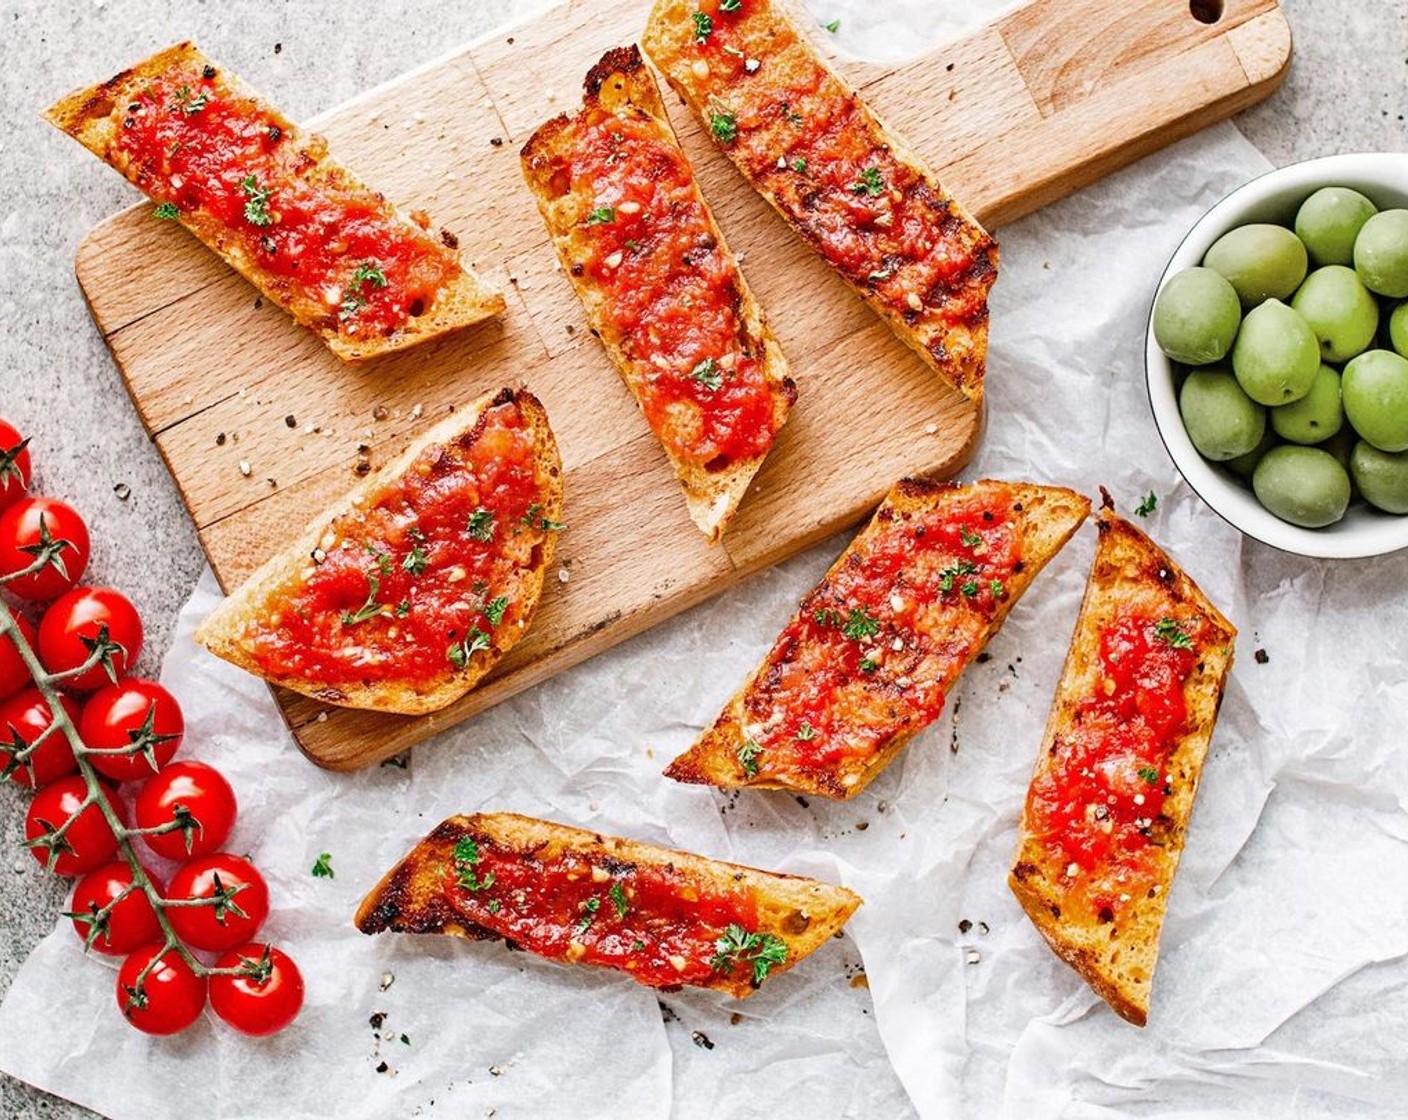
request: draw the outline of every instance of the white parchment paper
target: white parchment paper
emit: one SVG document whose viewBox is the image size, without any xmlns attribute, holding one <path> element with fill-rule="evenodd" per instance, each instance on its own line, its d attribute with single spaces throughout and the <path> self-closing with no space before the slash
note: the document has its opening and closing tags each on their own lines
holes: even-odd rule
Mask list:
<svg viewBox="0 0 1408 1120">
<path fill-rule="evenodd" d="M 417 749 L 408 763 L 344 777 L 320 772 L 297 755 L 260 683 L 194 649 L 189 633 L 217 599 L 208 574 L 188 605 L 162 677 L 186 707 L 192 753 L 226 771 L 242 800 L 233 850 L 249 852 L 270 878 L 275 910 L 267 932 L 294 953 L 308 977 L 308 1006 L 296 1026 L 274 1039 L 252 1043 L 207 1020 L 176 1040 L 150 1040 L 117 1021 L 110 964 L 84 955 L 66 921 L 34 951 L 0 1007 L 0 1069 L 120 1120 L 185 1117 L 195 1084 L 215 1117 L 804 1117 L 1045 1118 L 1402 1117 L 1408 1088 L 1408 636 L 1403 601 L 1408 555 L 1368 562 L 1306 562 L 1244 542 L 1180 483 L 1156 436 L 1143 388 L 1142 334 L 1155 281 L 1184 230 L 1215 200 L 1266 165 L 1230 126 L 1208 132 L 1001 232 L 1004 265 L 994 301 L 988 437 L 969 473 L 1110 487 L 1126 513 L 1151 488 L 1161 501 L 1148 526 L 1241 626 L 1239 653 L 1166 927 L 1150 1027 L 1142 1033 L 1118 1020 L 1045 947 L 1004 887 L 1019 810 L 1076 611 L 1094 536 L 1085 531 L 1036 583 L 934 727 L 862 796 L 844 806 L 756 792 L 732 797 L 662 781 L 658 771 L 711 720 L 845 541 L 839 538 Z M 867 899 L 846 935 L 742 1005 L 697 991 L 658 997 L 613 974 L 559 967 L 492 945 L 356 934 L 349 916 L 378 875 L 445 815 L 479 810 L 516 810 L 768 867 L 843 880 Z M 1004 6 L 979 0 L 932 19 L 927 1 L 814 0 L 818 20 L 842 19 L 837 44 L 878 57 L 910 52 Z M 328 850 L 337 878 L 313 880 L 310 866 Z"/>
</svg>

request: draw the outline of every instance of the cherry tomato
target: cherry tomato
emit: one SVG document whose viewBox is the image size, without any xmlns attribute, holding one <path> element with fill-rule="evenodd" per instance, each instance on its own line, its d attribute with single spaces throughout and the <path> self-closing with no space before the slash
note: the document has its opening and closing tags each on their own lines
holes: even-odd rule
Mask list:
<svg viewBox="0 0 1408 1120">
<path fill-rule="evenodd" d="M 7 582 L 4 588 L 23 598 L 40 602 L 54 599 L 71 589 L 82 575 L 88 564 L 90 549 L 88 530 L 80 514 L 68 503 L 48 497 L 27 497 L 13 504 L 0 515 L 0 577 L 22 571 L 41 559 L 47 560 L 47 565 L 35 573 Z"/>
<path fill-rule="evenodd" d="M 25 827 L 27 839 L 34 840 L 54 833 L 77 813 L 77 819 L 66 830 L 56 847 L 44 846 L 31 847 L 30 851 L 42 866 L 48 867 L 51 854 L 58 852 L 52 869 L 56 874 L 67 877 L 80 875 L 95 869 L 110 860 L 117 848 L 118 841 L 97 804 L 91 804 L 79 811 L 87 795 L 87 783 L 81 776 L 72 776 L 60 780 L 40 790 L 30 804 Z M 123 816 L 121 806 L 105 788 L 103 792 L 121 820 Z"/>
<path fill-rule="evenodd" d="M 245 859 L 225 852 L 194 859 L 181 867 L 173 877 L 168 892 L 169 899 L 220 899 L 208 905 L 171 907 L 166 913 L 177 934 L 189 945 L 202 950 L 223 951 L 251 941 L 258 932 L 269 912 L 268 890 L 262 875 Z"/>
<path fill-rule="evenodd" d="M 77 884 L 68 914 L 80 939 L 98 952 L 108 955 L 125 956 L 144 946 L 163 939 L 157 916 L 145 892 L 139 889 L 127 890 L 133 883 L 133 870 L 124 862 L 116 860 L 85 875 Z M 94 921 L 101 910 L 121 897 L 100 921 Z M 160 883 L 145 866 L 143 869 L 160 891 Z"/>
<path fill-rule="evenodd" d="M 8 634 L 0 640 L 0 700 L 13 695 L 32 681 L 30 674 L 18 651 L 13 636 Z M 31 649 L 35 649 L 36 637 L 35 628 L 28 620 L 17 615 L 15 620 L 24 639 Z"/>
<path fill-rule="evenodd" d="M 184 731 L 184 719 L 179 704 L 171 693 L 158 683 L 142 679 L 131 678 L 101 689 L 88 699 L 83 709 L 79 733 L 87 746 L 96 749 L 121 749 L 144 743 L 156 760 L 153 766 L 145 751 L 127 754 L 91 754 L 88 761 L 104 776 L 119 782 L 150 777 L 177 753 Z"/>
<path fill-rule="evenodd" d="M 146 1033 L 154 1035 L 171 1035 L 184 1030 L 198 1019 L 206 1004 L 208 984 L 173 949 L 162 953 L 163 946 L 158 943 L 145 946 L 128 956 L 118 972 L 116 995 L 118 1006 L 131 1024 Z M 137 987 L 140 974 L 160 953 L 160 959 Z"/>
<path fill-rule="evenodd" d="M 148 847 L 159 856 L 178 861 L 209 854 L 221 848 L 232 830 L 237 811 L 235 795 L 227 780 L 213 767 L 193 760 L 171 763 L 143 784 L 137 795 L 134 813 L 137 826 L 143 829 L 156 828 L 184 818 L 190 822 L 190 828 L 142 837 Z"/>
<path fill-rule="evenodd" d="M 22 438 L 18 430 L 5 420 L 0 419 L 0 510 L 7 508 L 22 497 L 27 491 L 32 479 L 30 455 L 25 445 L 27 441 Z"/>
<path fill-rule="evenodd" d="M 77 771 L 78 767 L 67 737 L 59 732 L 52 733 L 24 762 L 14 763 L 21 745 L 31 745 L 52 723 L 52 711 L 38 689 L 30 688 L 0 704 L 0 770 L 8 770 L 11 781 L 27 787 L 46 786 Z M 71 722 L 78 719 L 78 705 L 67 696 L 62 696 L 61 703 Z"/>
<path fill-rule="evenodd" d="M 51 673 L 62 673 L 76 669 L 85 663 L 100 645 L 102 634 L 106 632 L 111 665 L 118 678 L 122 678 L 141 653 L 144 629 L 135 608 L 125 596 L 113 589 L 85 587 L 72 590 L 52 604 L 40 622 L 38 637 L 41 660 Z M 80 674 L 63 682 L 65 688 L 81 692 L 95 691 L 111 681 L 105 665 L 97 664 Z"/>
<path fill-rule="evenodd" d="M 251 943 L 222 955 L 215 964 L 218 969 L 239 968 L 245 970 L 243 975 L 218 975 L 211 977 L 209 991 L 211 1007 L 219 1017 L 235 1029 L 247 1035 L 261 1037 L 280 1032 L 296 1018 L 304 1000 L 304 980 L 294 961 L 280 949 L 264 943 Z"/>
</svg>

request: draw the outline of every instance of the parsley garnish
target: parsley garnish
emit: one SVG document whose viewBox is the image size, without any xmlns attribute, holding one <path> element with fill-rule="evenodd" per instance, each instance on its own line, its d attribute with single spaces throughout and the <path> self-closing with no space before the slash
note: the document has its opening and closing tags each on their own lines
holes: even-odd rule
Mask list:
<svg viewBox="0 0 1408 1120">
<path fill-rule="evenodd" d="M 579 935 L 586 932 L 601 904 L 598 898 L 590 898 L 581 903 L 579 908 L 585 912 L 578 921 L 576 930 Z"/>
<path fill-rule="evenodd" d="M 885 193 L 886 186 L 880 171 L 877 167 L 869 167 L 862 172 L 859 179 L 851 186 L 852 192 L 858 195 L 867 195 L 871 197 L 877 197 Z"/>
<path fill-rule="evenodd" d="M 177 220 L 180 216 L 180 210 L 173 202 L 162 202 L 154 209 L 153 214 L 154 217 L 161 220 Z"/>
<path fill-rule="evenodd" d="M 327 852 L 321 852 L 311 870 L 311 875 L 315 878 L 336 878 L 331 865 L 331 854 Z"/>
<path fill-rule="evenodd" d="M 495 514 L 491 511 L 482 507 L 475 510 L 469 517 L 467 527 L 468 534 L 474 539 L 486 543 L 492 539 L 494 531 Z"/>
<path fill-rule="evenodd" d="M 758 758 L 762 753 L 762 747 L 754 739 L 748 739 L 738 748 L 737 757 L 747 777 L 756 776 L 759 770 Z"/>
<path fill-rule="evenodd" d="M 799 727 L 794 737 L 799 741 L 809 742 L 816 738 L 817 732 L 815 728 L 808 722 L 804 721 Z"/>
<path fill-rule="evenodd" d="M 799 157 L 793 161 L 792 166 L 793 170 L 799 173 L 805 173 L 808 169 L 808 163 L 806 159 Z"/>
<path fill-rule="evenodd" d="M 508 597 L 499 597 L 485 604 L 483 608 L 483 613 L 491 626 L 497 627 L 501 623 L 509 602 Z"/>
<path fill-rule="evenodd" d="M 818 625 L 823 627 L 840 625 L 841 617 L 838 612 L 830 609 L 819 609 L 813 613 L 814 622 Z"/>
<path fill-rule="evenodd" d="M 454 850 L 453 861 L 458 874 L 458 882 L 461 887 L 470 891 L 486 891 L 494 885 L 495 876 L 492 872 L 481 879 L 477 873 L 476 868 L 481 858 L 477 843 L 472 837 L 463 837 L 457 842 Z"/>
<path fill-rule="evenodd" d="M 407 616 L 411 609 L 411 604 L 409 600 L 402 600 L 397 605 L 394 612 L 397 618 L 403 618 Z"/>
<path fill-rule="evenodd" d="M 851 611 L 843 630 L 844 636 L 851 640 L 858 641 L 878 635 L 880 629 L 880 623 L 877 619 L 867 614 L 864 610 L 857 608 Z"/>
<path fill-rule="evenodd" d="M 709 358 L 700 362 L 689 375 L 691 380 L 698 382 L 711 392 L 716 391 L 722 387 L 723 377 L 714 358 Z"/>
<path fill-rule="evenodd" d="M 241 187 L 247 198 L 244 210 L 245 218 L 254 225 L 262 228 L 274 224 L 274 219 L 268 209 L 267 203 L 272 193 L 271 189 L 261 187 L 252 173 L 241 182 Z"/>
<path fill-rule="evenodd" d="M 737 138 L 738 133 L 737 120 L 734 114 L 711 109 L 709 113 L 709 124 L 710 132 L 717 141 L 723 144 L 732 144 Z"/>
<path fill-rule="evenodd" d="M 874 673 L 879 667 L 879 663 L 873 659 L 867 658 L 863 658 L 859 663 L 859 669 L 864 673 Z"/>
<path fill-rule="evenodd" d="M 723 0 L 720 4 L 720 9 L 725 12 L 734 12 L 742 10 L 742 0 Z"/>
<path fill-rule="evenodd" d="M 979 593 L 980 587 L 980 583 L 976 580 L 970 579 L 963 582 L 960 588 L 961 593 L 969 598 L 974 597 Z"/>
<path fill-rule="evenodd" d="M 380 582 L 377 576 L 368 573 L 366 577 L 370 588 L 365 603 L 355 612 L 344 612 L 341 618 L 342 625 L 355 625 L 371 619 L 381 613 L 382 607 L 377 600 L 380 587 Z"/>
<path fill-rule="evenodd" d="M 711 961 L 711 969 L 720 972 L 732 972 L 739 962 L 751 964 L 754 985 L 759 985 L 764 981 L 773 967 L 783 964 L 787 960 L 788 950 L 786 942 L 774 934 L 751 933 L 736 923 L 727 926 L 722 936 L 715 942 L 716 954 Z"/>
<path fill-rule="evenodd" d="M 964 561 L 943 570 L 940 574 L 939 586 L 942 594 L 952 591 L 957 577 L 971 574 L 977 571 L 977 567 L 970 562 Z"/>
<path fill-rule="evenodd" d="M 498 914 L 502 908 L 501 903 L 496 899 L 491 899 L 487 904 L 487 910 L 492 914 Z"/>
<path fill-rule="evenodd" d="M 1158 504 L 1158 497 L 1152 490 L 1145 495 L 1135 509 L 1135 513 L 1142 518 L 1147 517 L 1155 511 Z"/>
<path fill-rule="evenodd" d="M 187 85 L 182 85 L 176 93 L 176 107 L 183 111 L 188 116 L 197 114 L 207 106 L 211 99 L 209 92 L 203 90 L 197 94 L 193 94 L 191 88 Z"/>
<path fill-rule="evenodd" d="M 532 503 L 521 519 L 524 525 L 544 531 L 560 531 L 566 528 L 565 524 L 549 519 L 541 512 L 542 508 L 540 503 Z"/>
<path fill-rule="evenodd" d="M 615 221 L 616 215 L 614 208 L 608 207 L 601 207 L 591 211 L 587 219 L 587 225 L 600 225 L 609 224 Z"/>
<path fill-rule="evenodd" d="M 991 593 L 994 599 L 1001 600 L 1006 596 L 1006 592 L 1004 582 L 998 579 L 992 579 L 989 585 Z"/>
<path fill-rule="evenodd" d="M 710 15 L 701 11 L 695 11 L 692 16 L 694 27 L 694 40 L 701 43 L 707 41 L 713 31 L 713 21 Z"/>
<path fill-rule="evenodd" d="M 352 317 L 366 305 L 366 297 L 362 294 L 364 285 L 369 283 L 376 288 L 385 288 L 388 284 L 387 279 L 377 263 L 373 261 L 367 261 L 357 267 L 348 286 L 343 295 L 340 313 L 340 318 L 344 320 Z"/>
<path fill-rule="evenodd" d="M 979 535 L 971 531 L 966 527 L 960 528 L 960 537 L 963 544 L 967 547 L 980 551 L 984 544 L 983 538 Z"/>
<path fill-rule="evenodd" d="M 618 881 L 613 883 L 609 893 L 618 917 L 624 917 L 627 913 L 629 908 L 622 883 Z"/>
<path fill-rule="evenodd" d="M 1155 635 L 1157 639 L 1176 649 L 1190 650 L 1194 647 L 1191 637 L 1183 630 L 1175 620 L 1166 617 L 1158 621 L 1155 627 Z"/>
<path fill-rule="evenodd" d="M 475 626 L 462 642 L 452 643 L 447 650 L 447 659 L 458 669 L 463 669 L 475 653 L 491 648 L 490 637 Z"/>
<path fill-rule="evenodd" d="M 364 542 L 364 546 L 374 559 L 382 576 L 390 576 L 392 567 L 390 554 L 374 545 Z"/>
<path fill-rule="evenodd" d="M 824 29 L 830 33 L 834 34 L 838 32 L 841 22 L 838 18 L 823 25 Z"/>
<path fill-rule="evenodd" d="M 1153 785 L 1158 783 L 1159 777 L 1159 771 L 1155 768 L 1151 766 L 1145 766 L 1138 769 L 1138 774 L 1141 779 L 1148 784 Z"/>
<path fill-rule="evenodd" d="M 418 544 L 413 549 L 405 558 L 402 563 L 403 570 L 412 575 L 417 576 L 423 573 L 427 567 L 429 562 L 428 556 L 424 548 Z"/>
</svg>

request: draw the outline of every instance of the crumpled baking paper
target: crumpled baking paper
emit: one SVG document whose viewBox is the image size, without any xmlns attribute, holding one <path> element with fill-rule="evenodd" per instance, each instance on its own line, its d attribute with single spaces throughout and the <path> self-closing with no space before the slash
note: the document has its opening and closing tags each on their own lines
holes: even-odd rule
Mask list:
<svg viewBox="0 0 1408 1120">
<path fill-rule="evenodd" d="M 1408 1086 L 1408 637 L 1402 606 L 1408 555 L 1358 562 L 1303 561 L 1241 539 L 1182 484 L 1159 443 L 1145 396 L 1141 343 L 1152 291 L 1179 238 L 1206 207 L 1266 165 L 1232 127 L 1223 125 L 1002 231 L 1003 275 L 995 293 L 987 439 L 967 474 L 1109 487 L 1125 514 L 1151 489 L 1160 501 L 1147 526 L 1241 627 L 1237 661 L 1170 908 L 1148 1030 L 1123 1024 L 1047 949 L 1004 886 L 1018 815 L 1078 605 L 1095 533 L 1085 529 L 1033 586 L 935 725 L 862 795 L 846 805 L 759 792 L 731 795 L 665 782 L 658 771 L 708 724 L 845 542 L 840 537 L 419 747 L 406 762 L 352 775 L 324 774 L 297 755 L 262 684 L 196 650 L 189 635 L 218 597 L 208 573 L 186 608 L 162 677 L 186 708 L 193 754 L 225 770 L 241 798 L 233 850 L 250 853 L 269 878 L 275 907 L 266 933 L 293 953 L 308 978 L 308 1006 L 293 1028 L 267 1041 L 245 1040 L 208 1018 L 177 1039 L 149 1040 L 117 1020 L 111 963 L 84 955 L 66 921 L 34 951 L 0 1007 L 0 1069 L 119 1120 L 185 1117 L 196 1090 L 208 1117 L 888 1117 L 1101 1120 L 1129 1117 L 1401 1117 Z M 842 880 L 867 900 L 845 935 L 744 1003 L 693 991 L 658 996 L 613 973 L 562 967 L 492 944 L 357 934 L 350 914 L 381 873 L 444 816 L 481 810 L 513 810 L 766 867 Z M 933 34 L 926 5 L 815 0 L 818 19 L 841 18 L 840 45 L 895 42 L 894 18 L 915 34 Z M 314 880 L 309 869 L 325 850 L 337 877 Z M 952 5 L 976 21 L 999 4 Z"/>
</svg>

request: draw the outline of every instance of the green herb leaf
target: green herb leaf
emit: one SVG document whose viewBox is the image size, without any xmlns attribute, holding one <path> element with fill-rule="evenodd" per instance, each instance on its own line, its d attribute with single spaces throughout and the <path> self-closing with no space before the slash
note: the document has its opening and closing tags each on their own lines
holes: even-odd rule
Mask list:
<svg viewBox="0 0 1408 1120">
<path fill-rule="evenodd" d="M 539 503 L 533 503 L 525 513 L 521 520 L 524 525 L 544 531 L 560 531 L 566 528 L 565 524 L 549 519 L 541 512 L 542 508 Z"/>
<path fill-rule="evenodd" d="M 878 619 L 868 614 L 861 608 L 852 609 L 843 630 L 844 637 L 854 641 L 860 641 L 877 635 L 881 627 Z"/>
<path fill-rule="evenodd" d="M 701 43 L 708 40 L 713 31 L 713 21 L 710 15 L 701 11 L 697 11 L 692 14 L 694 26 L 694 35 L 695 41 Z"/>
<path fill-rule="evenodd" d="M 838 612 L 830 609 L 819 609 L 813 613 L 813 619 L 816 624 L 823 627 L 834 626 L 839 626 L 841 623 L 841 617 Z"/>
<path fill-rule="evenodd" d="M 461 887 L 470 891 L 486 891 L 494 885 L 495 876 L 492 872 L 480 879 L 476 869 L 481 857 L 477 842 L 471 837 L 462 837 L 456 844 L 453 857 L 455 868 L 458 874 L 458 882 Z"/>
<path fill-rule="evenodd" d="M 162 202 L 153 210 L 153 216 L 160 220 L 177 220 L 180 216 L 180 210 L 173 202 Z"/>
<path fill-rule="evenodd" d="M 759 985 L 765 980 L 772 968 L 785 963 L 788 953 L 787 943 L 775 935 L 748 931 L 740 925 L 734 923 L 727 926 L 723 934 L 715 943 L 716 953 L 711 962 L 711 970 L 729 973 L 740 963 L 750 964 L 754 985 Z"/>
<path fill-rule="evenodd" d="M 759 765 L 758 760 L 764 750 L 754 739 L 748 739 L 738 748 L 737 757 L 746 776 L 751 777 L 756 775 L 759 771 Z"/>
<path fill-rule="evenodd" d="M 1138 769 L 1138 774 L 1141 779 L 1148 784 L 1153 785 L 1157 784 L 1159 780 L 1159 772 L 1157 768 L 1150 766 L 1145 766 Z"/>
<path fill-rule="evenodd" d="M 953 590 L 957 577 L 973 574 L 977 571 L 977 567 L 970 562 L 964 561 L 943 570 L 940 574 L 939 585 L 941 593 L 947 593 Z"/>
<path fill-rule="evenodd" d="M 736 12 L 742 10 L 743 5 L 742 0 L 721 0 L 720 9 L 725 12 Z"/>
<path fill-rule="evenodd" d="M 418 543 L 404 559 L 401 566 L 404 571 L 414 576 L 419 576 L 425 571 L 429 563 L 428 555 L 425 549 Z"/>
<path fill-rule="evenodd" d="M 411 604 L 409 600 L 402 599 L 396 606 L 394 610 L 396 617 L 403 618 L 409 614 L 411 609 Z"/>
<path fill-rule="evenodd" d="M 380 573 L 384 577 L 390 575 L 392 570 L 392 562 L 390 553 L 370 543 L 366 543 L 365 548 L 375 561 Z"/>
<path fill-rule="evenodd" d="M 601 225 L 613 223 L 616 217 L 616 212 L 614 208 L 606 207 L 603 207 L 592 210 L 587 219 L 587 225 Z"/>
<path fill-rule="evenodd" d="M 382 607 L 377 598 L 380 587 L 380 581 L 377 576 L 367 573 L 369 589 L 366 601 L 356 612 L 344 612 L 341 618 L 342 625 L 355 625 L 366 621 L 381 613 Z"/>
<path fill-rule="evenodd" d="M 803 742 L 809 742 L 815 739 L 817 735 L 816 729 L 808 722 L 804 721 L 799 727 L 795 735 L 796 740 Z"/>
<path fill-rule="evenodd" d="M 609 893 L 618 917 L 623 917 L 627 914 L 629 907 L 622 883 L 618 881 L 613 883 Z"/>
<path fill-rule="evenodd" d="M 824 29 L 830 33 L 834 34 L 838 32 L 841 22 L 838 18 L 823 25 Z"/>
<path fill-rule="evenodd" d="M 983 538 L 966 527 L 960 528 L 960 539 L 965 546 L 973 549 L 978 552 L 983 548 L 985 543 Z"/>
<path fill-rule="evenodd" d="M 321 852 L 311 870 L 311 875 L 315 878 L 324 878 L 331 879 L 336 877 L 331 864 L 331 854 L 327 852 Z"/>
<path fill-rule="evenodd" d="M 271 189 L 261 187 L 255 176 L 251 174 L 241 181 L 241 187 L 247 199 L 244 209 L 245 218 L 253 225 L 263 228 L 274 224 L 274 219 L 268 209 L 267 203 L 272 193 Z"/>
<path fill-rule="evenodd" d="M 490 637 L 475 627 L 469 633 L 462 642 L 452 643 L 447 650 L 447 658 L 456 669 L 464 669 L 474 654 L 491 648 Z"/>
<path fill-rule="evenodd" d="M 1193 642 L 1190 636 L 1179 625 L 1175 620 L 1166 617 L 1158 621 L 1155 627 L 1155 637 L 1174 649 L 1193 650 Z"/>
<path fill-rule="evenodd" d="M 698 382 L 713 393 L 722 387 L 723 377 L 714 358 L 709 358 L 700 362 L 689 375 L 691 380 Z"/>
<path fill-rule="evenodd" d="M 1005 598 L 1007 593 L 1003 581 L 999 579 L 992 579 L 989 584 L 990 592 L 995 600 L 1001 600 Z"/>
<path fill-rule="evenodd" d="M 588 929 L 601 904 L 600 899 L 596 898 L 589 898 L 579 905 L 584 914 L 577 922 L 577 934 L 582 934 Z"/>
<path fill-rule="evenodd" d="M 471 514 L 468 520 L 467 530 L 471 538 L 483 542 L 487 542 L 491 540 L 494 534 L 495 514 L 490 510 L 480 507 Z"/>
<path fill-rule="evenodd" d="M 487 603 L 483 608 L 483 613 L 491 626 L 497 627 L 501 623 L 509 602 L 508 596 L 501 596 Z"/>
<path fill-rule="evenodd" d="M 808 163 L 806 159 L 799 157 L 792 162 L 792 169 L 798 173 L 806 173 L 808 169 Z"/>
<path fill-rule="evenodd" d="M 339 318 L 344 321 L 356 315 L 367 303 L 363 290 L 365 285 L 369 283 L 376 288 L 386 288 L 388 283 L 383 272 L 375 261 L 367 261 L 357 267 L 348 286 L 344 291 Z"/>
<path fill-rule="evenodd" d="M 980 590 L 980 584 L 978 580 L 968 579 L 961 584 L 960 590 L 963 595 L 971 598 L 976 597 Z"/>
<path fill-rule="evenodd" d="M 1142 518 L 1146 518 L 1155 511 L 1158 505 L 1158 498 L 1155 492 L 1151 491 L 1147 493 L 1136 507 L 1135 513 Z"/>
<path fill-rule="evenodd" d="M 886 184 L 878 167 L 869 167 L 862 172 L 859 179 L 851 186 L 852 192 L 858 195 L 867 195 L 871 197 L 878 197 L 886 192 Z"/>
<path fill-rule="evenodd" d="M 737 139 L 738 129 L 736 116 L 730 112 L 711 109 L 708 118 L 710 131 L 713 137 L 722 144 L 731 144 Z"/>
</svg>

